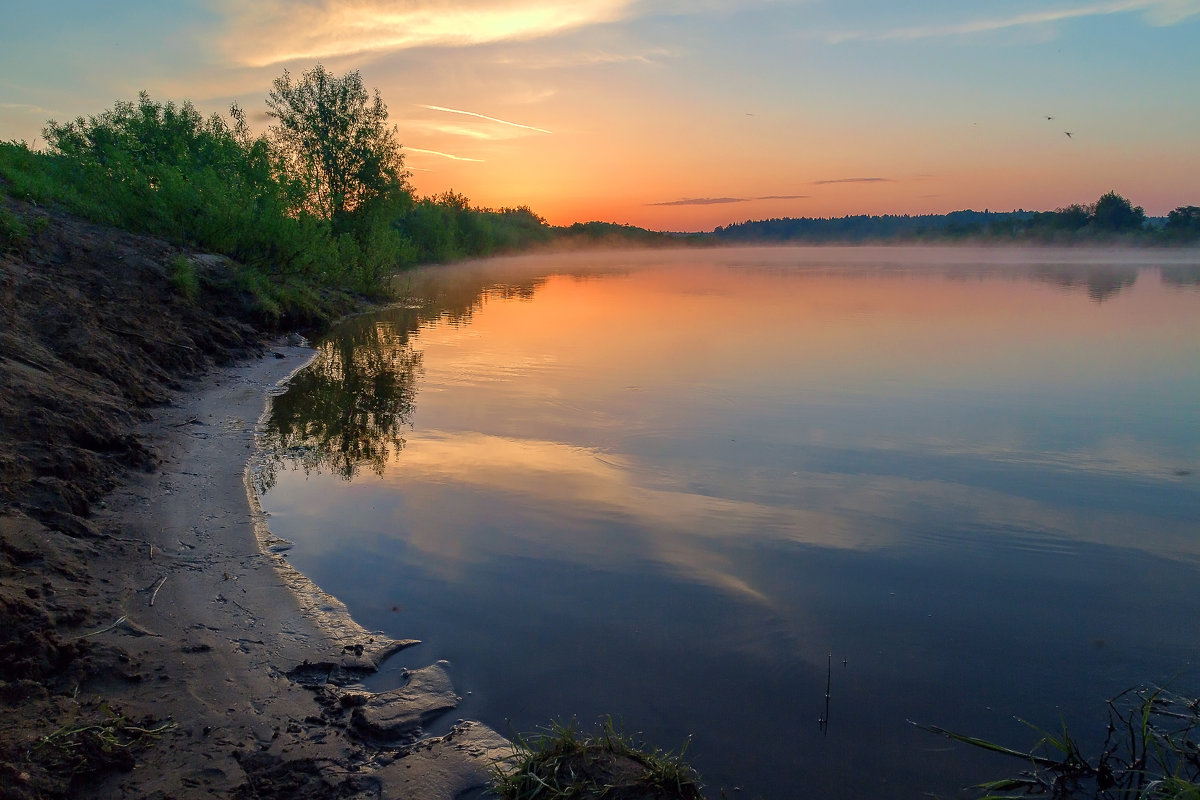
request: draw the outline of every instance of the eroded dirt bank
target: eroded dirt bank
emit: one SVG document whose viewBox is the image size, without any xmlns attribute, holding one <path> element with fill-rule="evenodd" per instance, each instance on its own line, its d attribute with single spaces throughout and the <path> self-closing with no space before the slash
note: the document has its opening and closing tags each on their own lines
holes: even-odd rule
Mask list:
<svg viewBox="0 0 1200 800">
<path fill-rule="evenodd" d="M 425 735 L 427 721 L 450 712 L 456 701 L 449 669 L 412 649 L 394 656 L 413 667 L 406 687 L 376 696 L 349 687 L 384 658 L 414 643 L 374 638 L 258 541 L 265 531 L 245 489 L 245 468 L 265 393 L 309 358 L 307 348 L 270 340 L 240 319 L 236 298 L 205 297 L 190 304 L 172 289 L 170 264 L 182 251 L 163 242 L 25 208 L 15 211 L 48 219 L 16 250 L 0 254 L 0 708 L 0 795 L 6 798 L 109 797 L 456 797 L 480 785 L 505 740 L 482 725 L 462 722 L 440 738 Z"/>
</svg>

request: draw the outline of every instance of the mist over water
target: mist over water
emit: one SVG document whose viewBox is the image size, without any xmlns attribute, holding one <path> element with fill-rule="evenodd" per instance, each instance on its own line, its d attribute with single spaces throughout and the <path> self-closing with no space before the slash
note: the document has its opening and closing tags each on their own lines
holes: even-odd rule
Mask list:
<svg viewBox="0 0 1200 800">
<path fill-rule="evenodd" d="M 1102 738 L 1106 698 L 1133 685 L 1174 680 L 1178 690 L 1200 694 L 1195 627 L 1200 611 L 1200 257 L 1196 252 L 863 247 L 579 253 L 510 258 L 426 270 L 402 278 L 414 301 L 348 322 L 321 344 L 317 360 L 276 400 L 263 438 L 269 458 L 260 474 L 273 532 L 296 543 L 291 560 L 370 628 L 424 641 L 387 664 L 373 688 L 398 684 L 400 669 L 448 658 L 464 703 L 455 714 L 521 733 L 573 716 L 585 725 L 608 713 L 666 750 L 684 745 L 713 797 L 922 797 L 1003 775 L 1010 765 L 912 728 L 910 719 L 1028 748 L 1036 738 L 1015 717 Z"/>
</svg>

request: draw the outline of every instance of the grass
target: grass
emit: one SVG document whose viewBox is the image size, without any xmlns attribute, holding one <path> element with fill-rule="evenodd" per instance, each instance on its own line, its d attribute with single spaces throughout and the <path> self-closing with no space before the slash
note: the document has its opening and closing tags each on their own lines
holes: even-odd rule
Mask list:
<svg viewBox="0 0 1200 800">
<path fill-rule="evenodd" d="M 56 770 L 76 778 L 80 778 L 112 768 L 131 769 L 134 763 L 132 753 L 150 744 L 168 731 L 176 727 L 175 723 L 169 721 L 156 724 L 150 721 L 136 722 L 106 705 L 102 707 L 104 719 L 97 723 L 60 729 L 39 739 L 33 747 L 34 755 L 44 763 L 52 764 Z"/>
<path fill-rule="evenodd" d="M 494 792 L 506 800 L 609 798 L 613 800 L 646 800 L 659 799 L 702 800 L 701 785 L 695 771 L 684 762 L 685 746 L 676 754 L 646 747 L 616 727 L 611 718 L 606 718 L 595 733 L 581 733 L 573 723 L 554 722 L 545 733 L 530 737 L 517 736 L 511 754 L 495 763 L 492 774 Z"/>
<path fill-rule="evenodd" d="M 170 274 L 169 278 L 175 292 L 182 296 L 190 303 L 195 303 L 200 296 L 200 281 L 194 263 L 185 256 L 180 255 L 173 258 L 169 265 Z"/>
<path fill-rule="evenodd" d="M 1099 753 L 1089 757 L 1063 725 L 1061 733 L 1053 734 L 1029 725 L 1040 737 L 1029 750 L 1016 749 L 928 725 L 915 725 L 924 730 L 1001 755 L 1024 760 L 1028 766 L 1018 774 L 970 787 L 981 792 L 982 800 L 1007 800 L 1037 795 L 1066 800 L 1200 800 L 1200 699 L 1188 699 L 1161 688 L 1126 690 L 1108 702 L 1108 729 Z"/>
<path fill-rule="evenodd" d="M 18 250 L 29 235 L 29 231 L 23 220 L 9 211 L 4 206 L 0 204 L 0 252 Z"/>
</svg>

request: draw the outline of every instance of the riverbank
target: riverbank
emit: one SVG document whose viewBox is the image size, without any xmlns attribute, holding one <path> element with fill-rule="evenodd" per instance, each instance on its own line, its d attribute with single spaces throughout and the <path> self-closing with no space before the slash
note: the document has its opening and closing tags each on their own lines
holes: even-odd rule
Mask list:
<svg viewBox="0 0 1200 800">
<path fill-rule="evenodd" d="M 359 628 L 340 605 L 289 568 L 248 491 L 246 470 L 265 396 L 311 355 L 301 344 L 267 340 L 231 313 L 236 304 L 209 297 L 191 301 L 172 284 L 172 264 L 191 257 L 198 270 L 221 269 L 220 263 L 188 255 L 172 244 L 35 211 L 33 233 L 17 252 L 0 255 L 0 297 L 6 316 L 0 343 L 0 623 L 0 702 L 6 721 L 0 736 L 0 795 L 6 798 L 199 796 L 258 797 L 454 797 L 486 782 L 488 767 L 508 743 L 485 726 L 463 721 L 441 736 L 426 736 L 423 726 L 453 709 L 456 700 L 447 665 L 438 662 L 412 671 L 404 688 L 377 696 L 353 689 L 354 681 L 412 642 L 381 639 Z M 413 666 L 427 663 L 412 651 Z"/>
</svg>

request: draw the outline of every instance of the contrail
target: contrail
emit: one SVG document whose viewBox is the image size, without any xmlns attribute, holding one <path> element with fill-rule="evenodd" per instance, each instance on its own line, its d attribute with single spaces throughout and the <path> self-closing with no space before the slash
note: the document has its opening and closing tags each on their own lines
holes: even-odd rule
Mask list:
<svg viewBox="0 0 1200 800">
<path fill-rule="evenodd" d="M 819 180 L 813 182 L 814 185 L 823 185 L 845 183 L 867 183 L 890 182 L 895 182 L 891 179 L 882 177 L 849 177 L 842 178 Z"/>
<path fill-rule="evenodd" d="M 500 119 L 469 111 L 455 109 L 433 105 L 419 104 L 419 107 L 431 110 L 470 116 L 494 122 L 505 125 L 534 131 L 547 134 L 553 133 L 548 130 L 532 126 L 521 124 Z"/>
<path fill-rule="evenodd" d="M 437 151 L 411 147 L 406 147 L 402 148 L 409 152 L 422 153 L 435 155 L 458 161 L 483 162 L 483 159 L 464 157 L 454 155 Z"/>
</svg>

